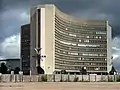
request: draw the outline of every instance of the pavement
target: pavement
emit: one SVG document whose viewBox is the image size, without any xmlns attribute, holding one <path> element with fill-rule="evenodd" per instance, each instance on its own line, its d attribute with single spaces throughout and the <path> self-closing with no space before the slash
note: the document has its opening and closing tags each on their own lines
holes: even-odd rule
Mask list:
<svg viewBox="0 0 120 90">
<path fill-rule="evenodd" d="M 0 90 L 120 90 L 120 83 L 118 82 L 38 82 L 32 83 L 34 82 L 30 82 L 28 83 L 0 83 Z"/>
</svg>

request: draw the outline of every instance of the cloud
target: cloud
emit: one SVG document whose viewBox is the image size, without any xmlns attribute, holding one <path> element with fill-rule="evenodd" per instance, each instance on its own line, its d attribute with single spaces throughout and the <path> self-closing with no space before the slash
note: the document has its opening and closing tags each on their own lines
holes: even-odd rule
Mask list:
<svg viewBox="0 0 120 90">
<path fill-rule="evenodd" d="M 113 52 L 113 63 L 116 69 L 120 71 L 120 45 L 119 47 L 120 43 L 120 37 L 115 37 L 113 40 L 113 48 L 112 46 Z"/>
<path fill-rule="evenodd" d="M 1 50 L 2 54 L 1 58 L 20 58 L 20 34 L 16 34 L 18 35 L 14 35 L 7 38 L 2 42 L 0 46 L 1 46 Z"/>
<path fill-rule="evenodd" d="M 0 55 L 0 60 L 2 60 L 7 59 L 5 57 L 1 56 Z"/>
<path fill-rule="evenodd" d="M 30 15 L 26 12 L 22 12 L 20 15 L 20 19 L 24 19 L 21 21 L 25 22 L 29 22 Z"/>
<path fill-rule="evenodd" d="M 12 9 L 5 11 L 1 14 L 0 15 L 1 15 L 0 22 L 1 20 L 0 24 L 0 28 L 1 26 L 0 30 L 1 34 L 0 32 L 0 37 L 3 39 L 12 35 L 16 34 L 20 32 L 20 29 L 21 25 L 28 23 L 29 23 L 29 10 L 23 9 Z"/>
<path fill-rule="evenodd" d="M 1 15 L 1 20 L 7 21 L 8 20 L 12 20 L 10 21 L 14 20 L 12 21 L 16 20 L 17 21 L 18 20 L 19 21 L 23 20 L 21 21 L 26 21 L 26 18 L 28 23 L 29 17 L 28 19 L 29 15 L 29 12 L 28 14 L 29 10 L 25 9 L 27 10 L 23 9 L 9 9 L 11 10 L 4 11 Z"/>
<path fill-rule="evenodd" d="M 1 35 L 0 33 L 0 37 L 3 38 L 10 36 L 19 32 L 20 32 L 20 25 L 23 24 L 28 23 L 29 19 L 27 15 L 29 15 L 29 8 L 33 5 L 35 5 L 49 3 L 55 4 L 60 10 L 66 13 L 71 14 L 80 18 L 82 17 L 82 18 L 99 19 L 105 19 L 109 20 L 112 26 L 115 27 L 119 27 L 113 32 L 114 38 L 116 35 L 120 35 L 120 31 L 117 29 L 120 28 L 119 25 L 120 18 L 119 17 L 120 13 L 118 12 L 120 7 L 118 3 L 120 3 L 120 1 L 118 0 L 115 1 L 111 0 L 97 0 L 99 1 L 93 0 L 18 0 L 3 0 L 2 4 L 1 5 L 2 7 L 0 11 L 0 25 L 1 29 L 0 30 L 2 33 Z"/>
<path fill-rule="evenodd" d="M 3 10 L 1 14 L 0 12 L 0 28 L 1 26 L 0 30 L 1 34 L 0 32 L 0 49 L 1 47 L 0 54 L 0 59 L 5 58 L 19 58 L 20 56 L 20 48 L 19 43 L 20 45 L 20 39 L 19 41 L 20 34 L 17 33 L 20 33 L 20 29 L 21 25 L 28 23 L 29 23 L 29 9 L 20 7 L 18 8 L 8 8 L 10 6 L 8 5 L 5 7 L 3 8 L 7 8 L 4 11 Z M 11 5 L 14 6 L 16 5 Z"/>
</svg>

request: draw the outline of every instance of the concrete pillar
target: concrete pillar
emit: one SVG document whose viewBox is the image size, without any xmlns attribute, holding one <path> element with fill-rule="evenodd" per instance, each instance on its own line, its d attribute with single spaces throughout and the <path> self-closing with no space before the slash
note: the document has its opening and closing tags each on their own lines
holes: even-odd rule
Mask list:
<svg viewBox="0 0 120 90">
<path fill-rule="evenodd" d="M 62 74 L 61 72 L 61 77 L 60 82 L 64 81 L 63 80 Z"/>
<path fill-rule="evenodd" d="M 68 73 L 68 79 L 67 79 L 69 83 L 70 79 L 70 73 Z"/>
<path fill-rule="evenodd" d="M 14 71 L 11 71 L 10 78 L 10 82 L 13 82 L 14 80 Z"/>
<path fill-rule="evenodd" d="M 96 81 L 96 74 L 95 76 L 95 83 Z"/>
<path fill-rule="evenodd" d="M 19 73 L 19 81 L 22 82 L 23 82 L 23 72 L 21 70 Z"/>
<path fill-rule="evenodd" d="M 101 74 L 101 81 L 103 81 L 102 72 Z"/>
<path fill-rule="evenodd" d="M 57 81 L 55 79 L 55 74 L 53 74 L 53 82 Z"/>
<path fill-rule="evenodd" d="M 0 82 L 2 82 L 2 73 L 0 73 Z"/>
<path fill-rule="evenodd" d="M 89 75 L 89 83 L 90 81 L 90 73 Z"/>
<path fill-rule="evenodd" d="M 31 81 L 31 69 L 30 71 L 30 83 Z M 39 76 L 39 75 L 38 74 L 38 76 Z"/>
<path fill-rule="evenodd" d="M 83 74 L 82 75 L 82 83 L 84 81 Z"/>
</svg>

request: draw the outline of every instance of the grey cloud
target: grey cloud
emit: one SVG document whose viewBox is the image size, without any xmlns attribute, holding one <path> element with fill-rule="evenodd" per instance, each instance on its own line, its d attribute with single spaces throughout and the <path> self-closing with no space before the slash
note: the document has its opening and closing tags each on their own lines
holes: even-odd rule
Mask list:
<svg viewBox="0 0 120 90">
<path fill-rule="evenodd" d="M 6 38 L 0 45 L 1 48 L 0 53 L 1 51 L 0 56 L 1 56 L 7 58 L 19 58 L 20 56 L 20 34 L 16 34 L 18 35 L 14 35 Z M 2 57 L 0 57 L 0 58 L 1 58 Z"/>
<path fill-rule="evenodd" d="M 0 0 L 1 1 L 0 6 L 0 32 L 3 34 L 0 34 L 0 40 L 2 40 L 4 38 L 12 35 L 19 32 L 20 30 L 20 25 L 29 22 L 22 22 L 18 20 L 20 12 L 20 10 L 28 11 L 29 13 L 29 8 L 33 5 L 49 3 L 52 3 L 56 5 L 60 10 L 69 14 L 71 14 L 75 16 L 88 18 L 97 19 L 105 19 L 109 20 L 111 24 L 113 27 L 113 37 L 118 36 L 120 35 L 120 30 L 119 32 L 120 27 L 119 22 L 120 20 L 119 15 L 120 17 L 119 6 L 120 0 Z M 9 12 L 5 14 L 7 15 L 5 16 L 10 17 L 7 19 L 5 21 L 1 15 L 6 12 Z M 13 26 L 9 28 L 11 29 L 8 29 L 8 26 Z M 15 10 L 19 12 L 15 12 L 14 13 Z M 16 17 L 15 14 L 15 13 L 16 13 Z M 13 15 L 14 17 L 12 18 Z M 10 11 L 11 9 L 11 13 Z"/>
<path fill-rule="evenodd" d="M 2 4 L 2 8 L 5 10 L 9 9 L 10 8 L 22 8 L 27 7 L 32 5 L 43 4 L 47 4 L 45 3 L 50 4 L 55 4 L 56 5 L 64 11 L 70 13 L 70 12 L 74 12 L 78 10 L 80 10 L 92 8 L 97 6 L 102 0 L 101 1 L 99 0 L 100 1 L 94 0 L 8 0 L 10 1 L 6 0 L 3 0 Z"/>
<path fill-rule="evenodd" d="M 1 30 L 2 34 L 0 34 L 0 39 L 2 39 L 6 37 L 19 32 L 20 30 L 20 28 L 21 22 L 18 22 L 18 19 L 16 17 L 12 19 L 11 18 L 13 14 L 14 9 L 15 10 L 19 12 L 21 11 L 19 10 L 24 10 L 29 12 L 29 8 L 33 5 L 49 3 L 52 3 L 56 5 L 60 10 L 69 14 L 71 14 L 75 16 L 88 18 L 97 19 L 105 19 L 109 20 L 111 24 L 113 27 L 113 37 L 118 36 L 120 35 L 120 30 L 119 32 L 120 24 L 119 26 L 120 17 L 119 19 L 120 14 L 119 9 L 120 6 L 119 5 L 120 1 L 118 0 L 2 0 L 1 4 L 0 15 L 0 32 Z M 10 17 L 10 18 L 5 21 L 6 20 L 1 20 L 2 16 L 1 15 L 6 12 L 9 12 L 9 14 L 5 14 Z M 14 28 L 10 28 L 10 30 L 7 29 L 8 24 L 12 22 L 12 23 L 16 23 Z M 17 14 L 16 15 L 19 19 L 19 15 Z M 12 10 L 11 11 L 11 12 L 8 11 Z M 15 25 L 10 25 L 13 26 Z"/>
</svg>

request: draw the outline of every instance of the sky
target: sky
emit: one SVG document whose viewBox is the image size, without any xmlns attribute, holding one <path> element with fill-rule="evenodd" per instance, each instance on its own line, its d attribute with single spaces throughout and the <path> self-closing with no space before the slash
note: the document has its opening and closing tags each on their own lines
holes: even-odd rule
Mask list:
<svg viewBox="0 0 120 90">
<path fill-rule="evenodd" d="M 74 17 L 92 19 L 99 19 L 104 20 L 102 19 L 108 20 L 113 29 L 112 33 L 112 53 L 114 61 L 113 63 L 116 69 L 120 71 L 120 29 L 120 22 L 119 24 L 120 18 L 120 10 L 119 12 L 120 6 L 120 0 L 0 0 L 0 59 L 9 58 L 19 58 L 20 56 L 20 31 L 21 25 L 28 24 L 30 20 L 29 19 L 29 10 L 31 6 L 41 4 L 54 4 L 62 11 L 68 14 L 70 14 L 74 16 Z"/>
</svg>

